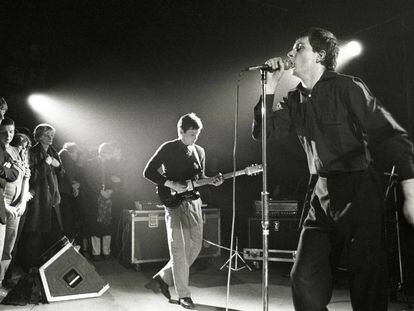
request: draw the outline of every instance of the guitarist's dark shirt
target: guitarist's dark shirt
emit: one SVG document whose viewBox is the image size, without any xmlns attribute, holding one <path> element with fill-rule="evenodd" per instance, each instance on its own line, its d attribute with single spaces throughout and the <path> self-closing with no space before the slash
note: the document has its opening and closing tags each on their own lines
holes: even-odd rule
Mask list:
<svg viewBox="0 0 414 311">
<path fill-rule="evenodd" d="M 158 185 L 163 185 L 166 180 L 179 181 L 184 181 L 198 177 L 204 177 L 205 167 L 205 151 L 201 146 L 195 145 L 194 146 L 197 151 L 198 159 L 197 158 L 192 151 L 194 148 L 190 149 L 180 139 L 174 139 L 176 140 L 168 141 L 161 145 L 149 161 L 146 166 L 143 173 L 146 178 Z"/>
</svg>

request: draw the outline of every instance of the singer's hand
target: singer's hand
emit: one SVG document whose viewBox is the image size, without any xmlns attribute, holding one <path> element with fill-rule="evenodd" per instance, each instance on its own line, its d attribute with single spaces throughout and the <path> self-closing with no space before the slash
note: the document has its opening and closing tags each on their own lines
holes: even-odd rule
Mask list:
<svg viewBox="0 0 414 311">
<path fill-rule="evenodd" d="M 274 94 L 275 92 L 276 87 L 279 81 L 285 70 L 284 71 L 284 66 L 283 59 L 280 57 L 277 57 L 269 59 L 264 63 L 268 65 L 274 70 L 271 72 L 267 72 L 267 79 L 266 94 Z"/>
</svg>

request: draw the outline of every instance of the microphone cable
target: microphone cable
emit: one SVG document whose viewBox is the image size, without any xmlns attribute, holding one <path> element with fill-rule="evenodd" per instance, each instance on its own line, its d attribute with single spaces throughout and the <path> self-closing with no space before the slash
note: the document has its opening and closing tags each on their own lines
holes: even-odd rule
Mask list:
<svg viewBox="0 0 414 311">
<path fill-rule="evenodd" d="M 238 126 L 239 102 L 239 95 L 240 83 L 243 71 L 241 71 L 238 76 L 236 88 L 236 97 L 234 115 L 234 137 L 232 158 L 233 160 L 233 167 L 232 190 L 232 213 L 231 226 L 230 247 L 229 262 L 227 278 L 226 295 L 226 311 L 228 311 L 229 300 L 230 296 L 230 286 L 232 266 L 233 247 L 235 226 L 235 222 L 236 200 L 235 202 L 236 194 L 236 182 L 237 160 L 237 148 Z"/>
</svg>

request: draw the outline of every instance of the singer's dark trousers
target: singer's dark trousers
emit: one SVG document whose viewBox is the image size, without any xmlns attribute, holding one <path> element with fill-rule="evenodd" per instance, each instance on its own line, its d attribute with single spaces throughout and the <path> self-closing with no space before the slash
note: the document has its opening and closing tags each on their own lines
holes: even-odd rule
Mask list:
<svg viewBox="0 0 414 311">
<path fill-rule="evenodd" d="M 301 233 L 296 260 L 291 272 L 293 301 L 296 311 L 321 311 L 326 310 L 331 298 L 333 286 L 333 276 L 344 246 L 346 245 L 351 302 L 354 311 L 380 311 L 387 310 L 388 297 L 387 284 L 387 272 L 384 223 L 383 217 L 384 211 L 382 188 L 378 179 L 374 172 L 368 171 L 344 173 L 326 177 L 319 177 L 312 197 L 310 210 Z"/>
</svg>

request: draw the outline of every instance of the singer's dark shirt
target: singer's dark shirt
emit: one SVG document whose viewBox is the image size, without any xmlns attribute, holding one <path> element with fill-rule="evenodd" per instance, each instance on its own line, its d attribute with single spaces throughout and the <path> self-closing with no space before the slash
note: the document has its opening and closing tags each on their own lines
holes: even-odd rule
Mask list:
<svg viewBox="0 0 414 311">
<path fill-rule="evenodd" d="M 166 180 L 178 181 L 182 182 L 188 180 L 193 179 L 197 176 L 203 178 L 205 170 L 205 151 L 200 145 L 194 145 L 198 155 L 198 160 L 192 149 L 192 150 L 179 139 L 174 139 L 176 140 L 169 141 L 162 144 L 148 162 L 143 173 L 145 178 L 146 178 L 158 185 L 163 185 Z"/>
<path fill-rule="evenodd" d="M 307 155 L 310 173 L 323 176 L 339 172 L 349 172 L 365 170 L 371 165 L 372 159 L 395 166 L 401 180 L 414 177 L 413 146 L 405 131 L 381 105 L 362 81 L 357 78 L 336 73 L 332 71 L 325 71 L 310 93 L 300 84 L 289 93 L 282 103 L 273 104 L 274 95 L 266 95 L 268 124 L 267 129 L 267 137 L 273 132 L 277 137 L 281 137 L 295 130 Z M 253 136 L 257 140 L 261 135 L 261 99 L 254 109 Z"/>
</svg>

